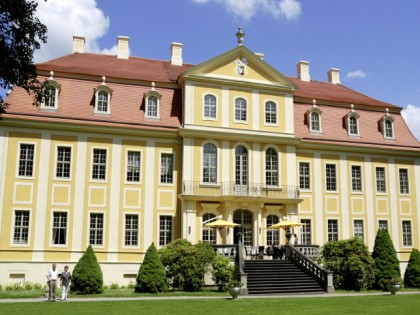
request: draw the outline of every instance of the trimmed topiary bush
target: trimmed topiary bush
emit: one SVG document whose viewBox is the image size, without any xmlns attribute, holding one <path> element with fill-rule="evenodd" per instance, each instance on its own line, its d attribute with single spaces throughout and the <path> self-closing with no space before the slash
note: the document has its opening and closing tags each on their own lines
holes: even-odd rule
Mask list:
<svg viewBox="0 0 420 315">
<path fill-rule="evenodd" d="M 375 280 L 373 286 L 374 290 L 375 289 L 386 291 L 388 283 L 392 279 L 401 279 L 401 275 L 399 263 L 395 249 L 393 243 L 387 230 L 385 229 L 380 229 L 376 235 L 375 242 L 372 254 L 372 258 L 374 259 L 375 263 L 374 269 L 375 273 Z"/>
<path fill-rule="evenodd" d="M 93 246 L 89 245 L 85 253 L 80 259 L 73 270 L 72 277 L 71 287 L 70 288 L 71 292 L 79 294 L 88 294 L 103 293 L 103 275 L 92 247 Z"/>
<path fill-rule="evenodd" d="M 374 269 L 373 271 L 374 262 L 370 255 L 367 247 L 360 238 L 356 237 L 348 240 L 334 241 L 326 243 L 321 251 L 321 261 L 325 268 L 334 272 L 334 286 L 336 289 L 353 290 L 359 291 L 368 289 L 372 284 L 374 280 Z"/>
<path fill-rule="evenodd" d="M 235 266 L 235 265 L 231 263 L 231 259 L 227 257 L 221 256 L 223 255 L 216 255 L 213 260 L 212 266 L 213 272 L 213 281 L 217 284 L 218 288 L 219 291 L 223 291 L 230 279 L 233 272 L 234 272 Z"/>
<path fill-rule="evenodd" d="M 157 250 L 153 242 L 147 250 L 142 264 L 141 264 L 136 280 L 135 292 L 154 293 L 165 292 L 167 289 L 166 274 L 165 269 L 162 263 L 159 258 Z"/>
<path fill-rule="evenodd" d="M 404 286 L 408 288 L 420 288 L 420 254 L 419 250 L 415 249 L 413 249 L 411 253 L 410 257 L 404 276 Z"/>
</svg>

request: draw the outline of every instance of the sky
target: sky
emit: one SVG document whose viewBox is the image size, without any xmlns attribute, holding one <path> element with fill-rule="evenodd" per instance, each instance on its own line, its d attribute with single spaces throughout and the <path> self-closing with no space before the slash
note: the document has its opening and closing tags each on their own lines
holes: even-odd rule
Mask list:
<svg viewBox="0 0 420 315">
<path fill-rule="evenodd" d="M 36 14 L 48 28 L 48 42 L 35 53 L 35 62 L 41 62 L 71 53 L 73 35 L 81 35 L 86 37 L 85 51 L 99 53 L 116 54 L 117 36 L 129 36 L 130 56 L 164 60 L 170 59 L 170 43 L 175 42 L 183 43 L 183 63 L 198 64 L 238 46 L 235 35 L 240 25 L 245 33 L 244 45 L 252 51 L 264 53 L 264 60 L 286 76 L 297 76 L 296 64 L 301 60 L 310 61 L 310 75 L 312 80 L 327 81 L 327 71 L 332 68 L 340 69 L 341 84 L 374 98 L 402 107 L 402 113 L 413 134 L 420 140 L 420 1 L 416 0 L 342 0 L 338 1 L 326 0 L 117 0 L 34 0 L 40 4 Z"/>
</svg>

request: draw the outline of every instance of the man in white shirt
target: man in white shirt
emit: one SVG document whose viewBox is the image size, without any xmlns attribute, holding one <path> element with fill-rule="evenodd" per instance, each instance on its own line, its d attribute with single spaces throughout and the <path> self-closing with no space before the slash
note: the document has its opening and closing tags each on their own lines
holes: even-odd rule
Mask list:
<svg viewBox="0 0 420 315">
<path fill-rule="evenodd" d="M 52 265 L 52 269 L 49 270 L 46 275 L 47 279 L 47 282 L 49 286 L 49 296 L 48 300 L 52 300 L 55 301 L 56 297 L 55 298 L 57 284 L 58 276 L 58 272 L 56 268 L 56 263 L 53 263 Z"/>
</svg>

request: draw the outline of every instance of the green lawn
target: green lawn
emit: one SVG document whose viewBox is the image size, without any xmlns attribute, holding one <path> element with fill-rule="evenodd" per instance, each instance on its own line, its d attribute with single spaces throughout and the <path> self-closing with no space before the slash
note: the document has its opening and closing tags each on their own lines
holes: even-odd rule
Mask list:
<svg viewBox="0 0 420 315">
<path fill-rule="evenodd" d="M 184 315 L 191 314 L 207 315 L 216 314 L 274 314 L 279 315 L 294 314 L 332 314 L 337 315 L 352 314 L 396 314 L 400 315 L 409 314 L 417 314 L 420 308 L 420 294 L 402 295 L 395 295 L 385 294 L 383 295 L 343 296 L 336 297 L 332 296 L 327 297 L 299 298 L 290 297 L 274 298 L 240 298 L 236 300 L 232 300 L 222 297 L 202 299 L 162 300 L 99 301 L 93 301 L 79 302 L 75 301 L 61 302 L 0 303 L 0 314 L 44 314 L 102 314 L 169 314 L 173 315 L 180 314 Z"/>
</svg>

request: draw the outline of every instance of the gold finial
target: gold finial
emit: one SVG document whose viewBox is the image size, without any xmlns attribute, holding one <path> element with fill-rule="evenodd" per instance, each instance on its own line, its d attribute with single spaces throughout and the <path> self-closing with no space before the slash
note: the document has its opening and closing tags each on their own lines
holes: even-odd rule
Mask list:
<svg viewBox="0 0 420 315">
<path fill-rule="evenodd" d="M 239 27 L 238 30 L 237 34 L 236 32 L 237 41 L 239 46 L 243 45 L 243 41 L 245 36 L 245 34 L 242 30 L 242 27 Z"/>
</svg>

